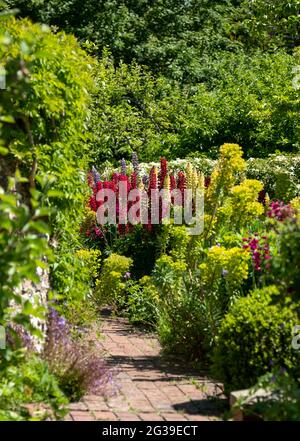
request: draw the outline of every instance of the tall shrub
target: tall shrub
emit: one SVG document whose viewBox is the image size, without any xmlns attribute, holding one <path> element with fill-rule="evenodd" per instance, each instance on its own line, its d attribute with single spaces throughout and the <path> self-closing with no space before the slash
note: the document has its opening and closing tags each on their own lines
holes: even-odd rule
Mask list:
<svg viewBox="0 0 300 441">
<path fill-rule="evenodd" d="M 4 176 L 3 183 L 6 188 L 5 176 L 13 175 L 18 169 L 28 181 L 19 183 L 17 190 L 31 210 L 34 208 L 29 196 L 43 188 L 43 205 L 51 209 L 50 223 L 51 229 L 51 239 L 55 251 L 56 259 L 52 269 L 53 286 L 62 294 L 85 294 L 78 292 L 73 280 L 74 268 L 81 265 L 79 257 L 74 257 L 70 266 L 70 257 L 79 246 L 79 226 L 83 204 L 85 189 L 83 174 L 89 158 L 86 126 L 89 116 L 90 95 L 94 86 L 92 75 L 94 61 L 79 46 L 75 38 L 62 32 L 54 34 L 47 26 L 34 24 L 27 20 L 18 20 L 9 18 L 0 22 L 0 30 L 2 37 L 0 51 L 0 61 L 6 73 L 6 89 L 1 91 L 2 137 L 6 154 L 1 161 L 1 172 Z M 64 278 L 56 277 L 56 273 L 64 272 Z"/>
</svg>

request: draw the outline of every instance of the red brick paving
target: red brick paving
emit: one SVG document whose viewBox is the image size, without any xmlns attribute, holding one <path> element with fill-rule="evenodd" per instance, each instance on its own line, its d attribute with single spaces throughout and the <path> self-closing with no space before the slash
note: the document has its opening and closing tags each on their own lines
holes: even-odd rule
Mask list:
<svg viewBox="0 0 300 441">
<path fill-rule="evenodd" d="M 116 371 L 115 377 L 116 393 L 105 398 L 100 396 L 89 395 L 85 397 L 78 403 L 72 404 L 67 419 L 79 420 L 130 421 L 205 421 L 219 419 L 220 412 L 216 404 L 216 400 L 212 401 L 207 394 L 213 395 L 220 394 L 220 387 L 205 376 L 201 376 L 176 360 L 166 360 L 160 356 L 160 346 L 156 337 L 145 333 L 137 332 L 124 318 L 108 318 L 103 320 L 102 333 L 104 338 L 100 340 L 100 345 L 104 351 L 107 361 Z"/>
</svg>

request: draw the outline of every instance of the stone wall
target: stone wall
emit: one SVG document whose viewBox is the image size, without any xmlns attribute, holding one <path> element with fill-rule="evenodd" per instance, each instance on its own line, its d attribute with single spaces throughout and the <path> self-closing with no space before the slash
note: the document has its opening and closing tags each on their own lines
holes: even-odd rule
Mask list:
<svg viewBox="0 0 300 441">
<path fill-rule="evenodd" d="M 47 307 L 48 295 L 50 288 L 49 274 L 49 270 L 37 267 L 37 274 L 41 280 L 37 283 L 28 280 L 23 283 L 19 289 L 17 294 L 21 295 L 23 300 L 28 300 L 32 303 Z M 30 321 L 35 328 L 40 330 L 42 334 L 42 338 L 34 337 L 32 342 L 33 346 L 36 351 L 41 352 L 43 348 L 44 342 L 46 337 L 46 333 L 47 327 L 46 320 L 42 320 L 33 316 Z"/>
</svg>

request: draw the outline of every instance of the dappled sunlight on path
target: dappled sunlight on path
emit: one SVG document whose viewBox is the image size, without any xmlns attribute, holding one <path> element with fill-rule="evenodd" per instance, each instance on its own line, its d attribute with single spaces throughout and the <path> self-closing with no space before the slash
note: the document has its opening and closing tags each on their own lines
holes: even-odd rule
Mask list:
<svg viewBox="0 0 300 441">
<path fill-rule="evenodd" d="M 221 386 L 213 382 L 206 375 L 199 375 L 199 371 L 188 368 L 184 363 L 177 361 L 173 358 L 166 359 L 160 355 L 160 346 L 156 336 L 142 332 L 133 327 L 123 318 L 104 318 L 101 329 L 103 338 L 100 337 L 100 345 L 103 349 L 108 364 L 115 370 L 114 381 L 115 393 L 110 397 L 87 396 L 79 403 L 71 404 L 71 412 L 67 419 L 78 420 L 115 420 L 128 421 L 132 420 L 159 421 L 206 421 L 219 419 L 225 404 Z"/>
</svg>

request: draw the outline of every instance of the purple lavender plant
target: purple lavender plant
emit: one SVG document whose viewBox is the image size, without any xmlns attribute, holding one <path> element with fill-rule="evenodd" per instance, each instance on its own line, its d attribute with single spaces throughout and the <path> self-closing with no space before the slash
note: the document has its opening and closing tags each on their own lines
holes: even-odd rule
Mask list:
<svg viewBox="0 0 300 441">
<path fill-rule="evenodd" d="M 149 182 L 149 179 L 147 175 L 146 174 L 142 177 L 142 181 L 145 187 L 147 187 Z"/>
<path fill-rule="evenodd" d="M 21 346 L 25 348 L 30 351 L 34 351 L 34 346 L 32 338 L 29 332 L 22 326 L 18 324 L 13 323 L 11 324 L 6 329 L 6 341 L 7 345 L 14 349 L 16 349 Z"/>
<path fill-rule="evenodd" d="M 121 175 L 126 176 L 126 167 L 127 169 L 126 165 L 126 162 L 124 158 L 122 158 L 121 163 Z"/>
<path fill-rule="evenodd" d="M 93 165 L 92 169 L 92 173 L 94 178 L 94 182 L 96 183 L 100 181 L 100 175 L 95 167 Z"/>
<path fill-rule="evenodd" d="M 78 401 L 84 394 L 104 394 L 108 392 L 107 386 L 112 383 L 112 372 L 102 358 L 97 355 L 86 343 L 73 339 L 70 332 L 71 330 L 70 326 L 64 318 L 60 316 L 56 310 L 52 308 L 49 314 L 48 327 L 48 331 L 44 353 L 45 358 L 49 365 L 50 370 L 58 379 L 59 385 L 61 389 L 71 401 Z"/>
<path fill-rule="evenodd" d="M 138 177 L 139 175 L 139 163 L 137 154 L 134 151 L 132 154 L 132 163 L 134 171 L 135 172 Z"/>
</svg>

